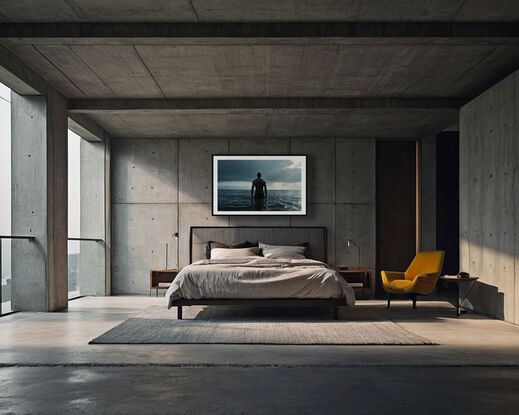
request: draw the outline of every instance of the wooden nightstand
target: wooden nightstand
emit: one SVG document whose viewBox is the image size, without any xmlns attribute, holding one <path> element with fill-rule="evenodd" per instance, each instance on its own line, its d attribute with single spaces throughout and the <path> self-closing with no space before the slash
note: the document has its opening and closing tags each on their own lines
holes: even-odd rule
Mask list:
<svg viewBox="0 0 519 415">
<path fill-rule="evenodd" d="M 358 269 L 352 268 L 346 268 L 338 266 L 336 269 L 347 282 L 351 285 L 354 290 L 356 299 L 374 299 L 375 295 L 375 286 L 374 273 L 373 269 L 365 268 Z"/>
<path fill-rule="evenodd" d="M 154 289 L 156 290 L 156 294 L 157 298 L 159 289 L 167 289 L 171 284 L 181 270 L 179 269 L 159 269 L 155 270 L 150 270 L 150 296 L 151 294 L 151 290 Z"/>
</svg>

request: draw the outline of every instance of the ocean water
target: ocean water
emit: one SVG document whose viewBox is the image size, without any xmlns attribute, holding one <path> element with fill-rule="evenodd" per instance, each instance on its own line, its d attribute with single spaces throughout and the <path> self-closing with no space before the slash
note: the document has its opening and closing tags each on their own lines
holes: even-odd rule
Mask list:
<svg viewBox="0 0 519 415">
<path fill-rule="evenodd" d="M 301 210 L 301 192 L 298 190 L 268 190 L 268 197 L 264 199 L 253 199 L 249 190 L 220 189 L 218 192 L 218 211 L 297 211 Z"/>
</svg>

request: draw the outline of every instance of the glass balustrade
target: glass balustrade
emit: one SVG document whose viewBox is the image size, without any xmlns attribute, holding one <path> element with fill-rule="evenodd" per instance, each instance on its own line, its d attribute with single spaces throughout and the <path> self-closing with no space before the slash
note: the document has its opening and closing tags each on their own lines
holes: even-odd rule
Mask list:
<svg viewBox="0 0 519 415">
<path fill-rule="evenodd" d="M 100 267 L 104 267 L 104 246 L 101 239 L 89 238 L 68 238 L 68 296 L 69 300 L 80 296 L 96 294 L 96 290 L 95 283 L 99 274 Z"/>
<path fill-rule="evenodd" d="M 13 278 L 12 265 L 12 241 L 16 239 L 16 243 L 34 243 L 34 237 L 29 236 L 0 235 L 0 273 L 1 277 L 0 292 L 1 305 L 0 308 L 0 315 L 8 314 L 13 311 L 12 304 L 12 282 Z"/>
<path fill-rule="evenodd" d="M 94 286 L 104 283 L 97 278 L 104 267 L 104 245 L 102 239 L 86 238 L 70 238 L 68 242 L 68 298 L 71 299 L 84 295 L 95 294 L 99 287 Z M 12 282 L 16 275 L 13 275 L 12 260 L 12 243 L 22 244 L 26 244 L 34 243 L 34 237 L 28 236 L 0 235 L 0 272 L 1 276 L 0 295 L 1 300 L 0 315 L 7 314 L 13 312 L 12 301 Z"/>
</svg>

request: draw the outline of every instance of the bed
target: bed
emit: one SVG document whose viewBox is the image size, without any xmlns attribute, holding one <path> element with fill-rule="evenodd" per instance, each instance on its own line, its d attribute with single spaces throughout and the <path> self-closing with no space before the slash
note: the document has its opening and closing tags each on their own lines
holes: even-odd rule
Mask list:
<svg viewBox="0 0 519 415">
<path fill-rule="evenodd" d="M 327 264 L 327 232 L 325 227 L 190 227 L 190 265 L 182 269 L 166 292 L 167 308 L 177 307 L 178 318 L 182 320 L 182 307 L 196 305 L 232 305 L 290 307 L 330 307 L 333 311 L 333 318 L 338 319 L 338 306 L 354 305 L 355 301 L 353 290 L 336 270 Z M 208 259 L 206 249 L 208 241 L 216 241 L 229 246 L 239 241 L 260 241 L 268 244 L 289 246 L 306 245 L 305 258 L 268 258 L 261 256 L 248 256 L 241 258 Z"/>
</svg>

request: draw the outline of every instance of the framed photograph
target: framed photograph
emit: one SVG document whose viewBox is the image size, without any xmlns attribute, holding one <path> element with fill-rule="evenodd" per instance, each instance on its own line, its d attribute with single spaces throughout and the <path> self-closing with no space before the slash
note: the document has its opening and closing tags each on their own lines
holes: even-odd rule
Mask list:
<svg viewBox="0 0 519 415">
<path fill-rule="evenodd" d="M 213 215 L 306 215 L 306 155 L 213 155 Z"/>
</svg>

